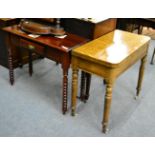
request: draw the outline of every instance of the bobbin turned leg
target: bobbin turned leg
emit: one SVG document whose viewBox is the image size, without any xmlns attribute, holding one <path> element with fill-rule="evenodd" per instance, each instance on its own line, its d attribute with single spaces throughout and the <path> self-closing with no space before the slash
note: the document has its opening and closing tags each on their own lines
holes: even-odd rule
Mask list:
<svg viewBox="0 0 155 155">
<path fill-rule="evenodd" d="M 72 109 L 71 114 L 73 116 L 75 116 L 76 104 L 77 91 L 78 87 L 78 69 L 73 68 L 72 73 L 72 100 L 71 111 Z"/>
<path fill-rule="evenodd" d="M 139 74 L 137 87 L 137 91 L 136 95 L 139 96 L 139 95 L 141 88 L 144 75 L 145 66 L 146 62 L 147 55 L 145 55 L 141 60 L 141 66 L 140 64 Z"/>
<path fill-rule="evenodd" d="M 106 80 L 106 91 L 105 98 L 104 107 L 104 111 L 102 125 L 102 130 L 105 134 L 108 130 L 108 125 L 110 110 L 112 98 L 112 93 L 113 85 L 112 81 Z"/>
<path fill-rule="evenodd" d="M 8 64 L 9 70 L 10 84 L 13 85 L 14 83 L 14 76 L 13 63 L 12 52 L 10 48 L 8 50 Z"/>
<path fill-rule="evenodd" d="M 63 101 L 62 106 L 62 111 L 64 115 L 67 111 L 67 101 L 68 87 L 68 69 L 63 69 L 63 98 L 62 103 Z"/>
</svg>

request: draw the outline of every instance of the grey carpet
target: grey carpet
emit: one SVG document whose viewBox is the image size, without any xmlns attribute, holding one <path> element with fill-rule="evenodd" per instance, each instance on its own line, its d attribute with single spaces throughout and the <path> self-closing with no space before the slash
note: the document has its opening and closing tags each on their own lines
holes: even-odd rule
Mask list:
<svg viewBox="0 0 155 155">
<path fill-rule="evenodd" d="M 136 101 L 134 98 L 136 92 L 137 78 L 138 78 L 139 62 L 133 66 L 118 78 L 114 87 L 112 104 L 111 109 L 109 126 L 110 130 L 107 134 L 101 133 L 101 125 L 103 110 L 105 89 L 103 86 L 103 82 L 101 78 L 94 75 L 92 77 L 92 82 L 89 101 L 85 104 L 78 100 L 77 113 L 75 117 L 70 117 L 70 105 L 71 83 L 71 69 L 69 72 L 68 103 L 69 109 L 68 113 L 64 116 L 61 111 L 62 74 L 61 66 L 56 66 L 55 63 L 47 59 L 38 60 L 34 62 L 34 73 L 32 77 L 29 77 L 28 72 L 28 66 L 26 65 L 21 69 L 19 68 L 15 70 L 15 85 L 10 87 L 9 81 L 8 70 L 0 65 L 0 136 L 48 136 L 52 137 L 59 136 L 63 137 L 78 136 L 94 136 L 99 137 L 110 136 L 114 137 L 119 136 L 155 136 L 155 84 L 155 65 L 151 65 L 149 64 L 152 54 L 153 49 L 155 46 L 155 41 L 152 41 L 149 48 L 149 52 L 142 89 L 140 97 Z"/>
</svg>

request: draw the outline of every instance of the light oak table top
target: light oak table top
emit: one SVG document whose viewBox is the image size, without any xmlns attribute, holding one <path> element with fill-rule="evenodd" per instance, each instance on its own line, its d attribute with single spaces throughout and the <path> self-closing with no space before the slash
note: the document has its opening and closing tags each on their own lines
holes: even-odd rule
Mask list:
<svg viewBox="0 0 155 155">
<path fill-rule="evenodd" d="M 80 69 L 86 72 L 86 73 L 95 74 L 99 76 L 105 80 L 106 86 L 105 100 L 104 105 L 104 109 L 102 125 L 102 129 L 104 133 L 108 130 L 107 129 L 109 118 L 110 109 L 112 98 L 112 92 L 114 84 L 118 76 L 122 74 L 126 70 L 133 65 L 139 60 L 141 60 L 141 65 L 140 65 L 138 81 L 137 87 L 137 91 L 136 95 L 138 96 L 140 92 L 142 84 L 147 53 L 150 39 L 150 37 L 144 36 L 123 31 L 119 30 L 114 31 L 109 33 L 99 38 L 74 49 L 72 53 L 72 71 L 73 69 L 72 76 L 72 115 L 75 115 L 76 105 L 76 101 L 78 82 L 78 70 Z M 134 74 L 130 76 L 135 76 Z"/>
<path fill-rule="evenodd" d="M 143 45 L 147 43 L 150 39 L 150 37 L 145 36 L 136 34 L 132 34 L 132 33 L 119 30 L 115 30 L 110 33 L 107 34 L 86 44 L 75 49 L 74 50 L 72 54 L 72 55 L 84 58 L 89 60 L 92 61 L 110 66 L 111 67 L 115 67 L 130 55 L 130 56 L 138 49 Z"/>
</svg>

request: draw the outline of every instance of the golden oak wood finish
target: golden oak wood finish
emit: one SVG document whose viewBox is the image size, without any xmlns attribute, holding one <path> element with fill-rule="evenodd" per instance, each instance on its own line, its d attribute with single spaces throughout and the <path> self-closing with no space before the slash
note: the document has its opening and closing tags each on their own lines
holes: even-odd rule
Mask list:
<svg viewBox="0 0 155 155">
<path fill-rule="evenodd" d="M 106 90 L 104 108 L 103 118 L 103 122 L 102 127 L 104 133 L 105 131 L 106 133 L 108 124 L 110 108 L 112 97 L 112 92 L 114 83 L 117 77 L 120 75 L 131 66 L 140 59 L 141 59 L 141 63 L 137 88 L 137 94 L 138 96 L 141 88 L 144 73 L 144 69 L 148 47 L 149 42 L 150 38 L 145 36 L 134 34 L 127 32 L 119 30 L 116 30 L 103 36 L 86 44 L 74 49 L 72 53 L 72 67 L 73 71 L 72 78 L 72 115 L 75 115 L 76 104 L 77 84 L 78 74 L 78 70 L 80 69 L 88 73 L 95 74 L 100 76 L 104 78 L 106 83 Z"/>
</svg>

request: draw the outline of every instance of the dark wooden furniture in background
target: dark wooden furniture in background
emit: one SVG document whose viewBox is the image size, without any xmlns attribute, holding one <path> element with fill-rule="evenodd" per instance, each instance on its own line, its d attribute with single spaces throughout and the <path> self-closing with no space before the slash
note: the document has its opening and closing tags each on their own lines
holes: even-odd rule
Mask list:
<svg viewBox="0 0 155 155">
<path fill-rule="evenodd" d="M 155 29 L 155 18 L 118 18 L 117 23 L 117 28 L 123 30 L 131 32 L 136 29 L 138 30 L 138 34 L 142 34 L 143 27 L 150 27 L 154 29 Z M 153 64 L 153 60 L 155 55 L 155 47 L 152 55 L 151 62 L 149 63 Z M 152 37 L 149 35 L 148 35 L 148 36 Z"/>
<path fill-rule="evenodd" d="M 8 54 L 9 64 L 9 68 L 10 82 L 13 86 L 14 80 L 13 61 L 14 57 L 13 56 L 13 52 L 14 48 L 19 47 L 21 47 L 28 50 L 29 52 L 30 58 L 31 60 L 31 52 L 34 52 L 40 55 L 49 59 L 57 62 L 61 64 L 63 74 L 63 78 L 62 97 L 62 108 L 63 114 L 65 114 L 67 110 L 67 98 L 68 78 L 68 72 L 70 65 L 70 58 L 72 49 L 88 41 L 88 39 L 86 39 L 77 35 L 72 34 L 70 33 L 66 33 L 67 35 L 66 37 L 62 39 L 54 37 L 50 36 L 52 35 L 46 36 L 47 35 L 40 36 L 36 38 L 31 37 L 26 33 L 21 30 L 18 25 L 7 27 L 2 29 L 5 31 L 7 35 L 7 42 L 8 50 L 9 56 Z M 32 72 L 32 61 L 30 60 L 29 68 L 30 70 L 30 75 Z"/>
<path fill-rule="evenodd" d="M 89 20 L 74 18 L 65 18 L 63 19 L 62 20 L 62 24 L 65 30 L 68 32 L 79 35 L 92 40 L 97 38 L 105 34 L 106 33 L 110 32 L 116 28 L 116 22 L 117 20 L 112 18 L 106 19 L 102 19 L 94 21 L 93 20 Z"/>
<path fill-rule="evenodd" d="M 138 19 L 139 25 L 139 29 L 138 33 L 141 34 L 142 34 L 143 28 L 144 27 L 148 27 L 149 28 L 150 27 L 154 29 L 155 29 L 155 18 L 141 18 L 143 19 Z M 150 64 L 154 65 L 152 64 L 155 64 L 153 62 L 155 54 L 155 48 L 154 48 L 151 60 Z M 153 38 L 154 40 L 154 33 L 153 36 L 149 35 L 147 36 L 150 36 L 152 40 Z"/>
<path fill-rule="evenodd" d="M 155 18 L 117 18 L 117 24 L 116 28 L 119 29 L 131 32 L 135 29 L 139 29 L 138 30 L 139 35 L 141 32 L 141 28 L 139 27 L 144 26 L 155 28 Z"/>
</svg>

